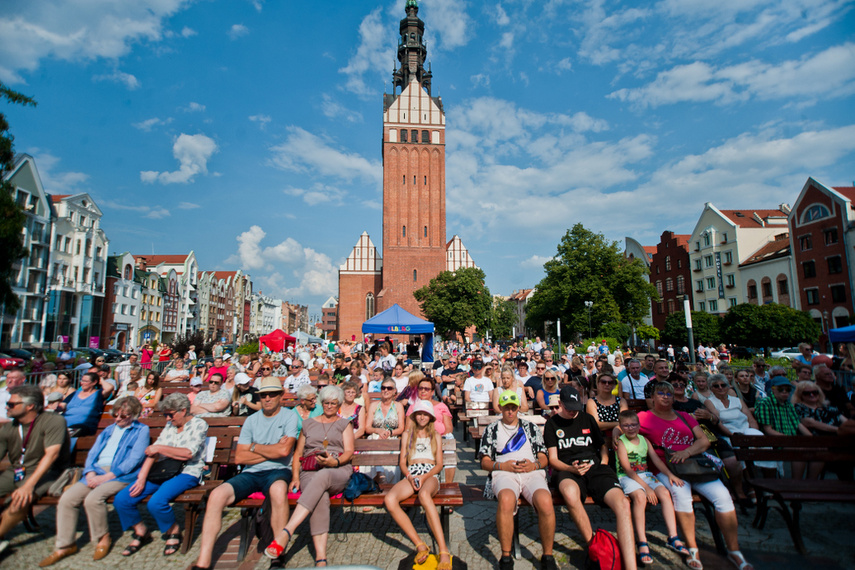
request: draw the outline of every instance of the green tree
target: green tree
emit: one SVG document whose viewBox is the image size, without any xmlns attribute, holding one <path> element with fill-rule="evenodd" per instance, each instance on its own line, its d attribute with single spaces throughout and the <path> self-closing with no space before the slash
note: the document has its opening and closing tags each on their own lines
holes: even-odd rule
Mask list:
<svg viewBox="0 0 855 570">
<path fill-rule="evenodd" d="M 462 268 L 455 272 L 443 271 L 427 285 L 414 292 L 414 296 L 419 303 L 424 314 L 428 320 L 434 323 L 437 334 L 447 337 L 457 334 L 464 335 L 466 328 L 473 325 L 482 331 L 486 330 L 490 321 L 492 305 L 492 297 L 484 282 L 485 273 L 480 268 Z"/>
<path fill-rule="evenodd" d="M 599 336 L 605 338 L 612 338 L 622 344 L 627 342 L 631 334 L 631 329 L 629 325 L 618 322 L 612 322 L 608 323 L 604 323 L 599 330 Z M 609 346 L 612 346 L 610 342 Z"/>
<path fill-rule="evenodd" d="M 651 298 L 656 298 L 656 289 L 644 278 L 648 271 L 640 259 L 627 259 L 617 243 L 607 241 L 603 235 L 594 233 L 578 223 L 572 229 L 568 230 L 558 245 L 556 256 L 544 264 L 546 275 L 538 285 L 526 308 L 526 327 L 542 331 L 544 321 L 561 319 L 563 338 L 570 338 L 577 333 L 589 337 L 589 314 L 585 301 L 593 302 L 590 312 L 590 326 L 592 331 L 599 331 L 603 323 L 614 322 L 637 325 L 648 312 Z"/>
<path fill-rule="evenodd" d="M 693 327 L 693 336 L 695 344 L 701 343 L 708 344 L 717 344 L 722 342 L 721 325 L 722 318 L 709 313 L 692 311 L 691 315 Z M 685 323 L 685 315 L 683 311 L 677 311 L 668 315 L 666 319 L 665 329 L 662 333 L 662 340 L 666 343 L 683 346 L 688 345 L 688 330 Z"/>
<path fill-rule="evenodd" d="M 15 313 L 21 303 L 12 289 L 16 273 L 14 264 L 28 253 L 23 246 L 23 229 L 26 219 L 24 212 L 13 197 L 11 184 L 6 180 L 14 165 L 14 137 L 9 131 L 9 125 L 4 114 L 0 113 L 0 306 L 4 306 L 7 313 Z M 0 98 L 14 104 L 35 106 L 36 102 L 31 98 L 10 89 L 0 82 Z"/>
<path fill-rule="evenodd" d="M 651 325 L 641 324 L 636 327 L 636 334 L 638 339 L 645 340 L 651 339 L 660 340 L 660 333 L 659 329 Z"/>
<path fill-rule="evenodd" d="M 816 342 L 821 334 L 821 326 L 812 319 L 808 313 L 775 303 L 760 305 L 744 303 L 730 308 L 722 323 L 722 336 L 733 343 L 755 347 L 762 347 L 768 357 L 769 349 L 795 345 L 801 342 Z"/>
<path fill-rule="evenodd" d="M 492 334 L 496 338 L 510 338 L 513 333 L 513 327 L 517 324 L 516 306 L 515 302 L 510 300 L 497 300 L 492 307 L 489 328 Z"/>
</svg>

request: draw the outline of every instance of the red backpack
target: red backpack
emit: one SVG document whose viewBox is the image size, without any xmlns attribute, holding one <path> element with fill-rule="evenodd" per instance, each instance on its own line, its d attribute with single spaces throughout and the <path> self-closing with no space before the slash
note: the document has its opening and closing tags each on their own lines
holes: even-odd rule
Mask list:
<svg viewBox="0 0 855 570">
<path fill-rule="evenodd" d="M 612 534 L 602 529 L 597 529 L 588 547 L 588 555 L 593 564 L 589 565 L 600 570 L 622 570 L 622 563 L 620 550 L 618 542 Z"/>
</svg>

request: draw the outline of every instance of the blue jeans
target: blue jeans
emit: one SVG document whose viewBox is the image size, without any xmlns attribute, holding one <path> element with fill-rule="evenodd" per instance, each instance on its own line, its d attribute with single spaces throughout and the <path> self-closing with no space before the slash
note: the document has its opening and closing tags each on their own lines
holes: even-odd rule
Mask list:
<svg viewBox="0 0 855 570">
<path fill-rule="evenodd" d="M 154 519 L 161 533 L 166 533 L 175 523 L 175 516 L 170 502 L 184 492 L 199 485 L 199 478 L 184 474 L 180 474 L 159 485 L 147 481 L 143 491 L 138 497 L 131 497 L 129 492 L 132 485 L 127 486 L 115 496 L 114 507 L 118 514 L 123 530 L 127 530 L 142 521 L 137 505 L 141 501 L 151 495 L 147 505 L 148 510 Z"/>
</svg>

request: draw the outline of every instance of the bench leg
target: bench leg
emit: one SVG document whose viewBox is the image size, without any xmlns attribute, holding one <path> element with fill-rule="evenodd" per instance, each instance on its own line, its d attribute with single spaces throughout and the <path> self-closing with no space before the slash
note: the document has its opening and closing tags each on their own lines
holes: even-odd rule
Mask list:
<svg viewBox="0 0 855 570">
<path fill-rule="evenodd" d="M 255 509 L 241 509 L 240 539 L 238 555 L 238 560 L 242 561 L 245 557 L 255 531 Z"/>
<path fill-rule="evenodd" d="M 519 513 L 519 508 L 513 518 L 514 522 L 513 539 L 512 552 L 514 559 L 519 559 L 521 556 L 521 548 L 519 534 L 520 530 Z"/>
<path fill-rule="evenodd" d="M 23 523 L 27 531 L 32 533 L 41 531 L 41 528 L 35 517 L 32 504 L 28 510 L 27 516 Z"/>
<path fill-rule="evenodd" d="M 447 506 L 442 506 L 440 512 L 441 524 L 443 531 L 444 538 L 447 548 L 450 548 L 450 520 L 451 508 Z"/>
<path fill-rule="evenodd" d="M 791 501 L 792 514 L 787 507 L 786 503 L 783 499 L 776 497 L 776 501 L 781 505 L 779 509 L 786 523 L 795 547 L 800 554 L 806 554 L 806 550 L 801 536 L 799 523 L 801 504 L 799 501 Z"/>
<path fill-rule="evenodd" d="M 196 523 L 198 519 L 198 505 L 189 505 L 185 505 L 185 521 L 184 534 L 181 546 L 181 554 L 186 554 L 192 544 L 194 536 Z"/>
<path fill-rule="evenodd" d="M 727 554 L 727 549 L 720 529 L 715 518 L 715 513 L 714 508 L 710 501 L 702 497 L 702 503 L 704 511 L 704 515 L 710 527 L 711 533 L 714 539 L 716 549 L 720 554 L 725 555 Z"/>
<path fill-rule="evenodd" d="M 755 518 L 752 524 L 754 527 L 762 530 L 764 528 L 768 513 L 769 506 L 768 505 L 768 494 L 757 492 L 757 498 L 756 513 Z"/>
</svg>

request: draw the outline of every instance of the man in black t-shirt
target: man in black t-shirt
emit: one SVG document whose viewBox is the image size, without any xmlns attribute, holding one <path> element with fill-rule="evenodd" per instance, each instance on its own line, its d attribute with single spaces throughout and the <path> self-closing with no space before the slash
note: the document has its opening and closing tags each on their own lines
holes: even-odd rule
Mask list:
<svg viewBox="0 0 855 570">
<path fill-rule="evenodd" d="M 607 449 L 596 420 L 585 412 L 578 392 L 570 384 L 561 387 L 559 398 L 559 411 L 548 419 L 544 431 L 544 441 L 548 450 L 549 463 L 553 470 L 551 487 L 559 489 L 573 520 L 586 542 L 590 543 L 594 535 L 591 524 L 584 507 L 584 502 L 589 494 L 597 504 L 606 505 L 615 513 L 617 522 L 617 535 L 625 570 L 636 570 L 635 545 L 629 506 L 614 470 L 609 467 Z"/>
<path fill-rule="evenodd" d="M 350 374 L 350 370 L 346 367 L 344 357 L 343 355 L 336 355 L 334 361 L 333 378 L 337 384 L 344 381 Z"/>
</svg>

